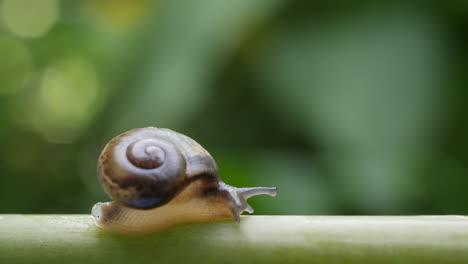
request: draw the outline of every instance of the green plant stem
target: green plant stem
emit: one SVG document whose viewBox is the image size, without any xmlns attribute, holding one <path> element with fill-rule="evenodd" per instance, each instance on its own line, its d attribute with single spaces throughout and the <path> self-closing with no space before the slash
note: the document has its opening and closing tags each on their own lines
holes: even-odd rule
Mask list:
<svg viewBox="0 0 468 264">
<path fill-rule="evenodd" d="M 230 221 L 187 225 L 174 228 L 157 234 L 133 236 L 112 234 L 95 227 L 91 215 L 0 215 L 0 263 L 118 263 L 247 263 L 393 263 L 468 263 L 468 217 L 460 216 L 243 216 L 240 224 Z"/>
</svg>

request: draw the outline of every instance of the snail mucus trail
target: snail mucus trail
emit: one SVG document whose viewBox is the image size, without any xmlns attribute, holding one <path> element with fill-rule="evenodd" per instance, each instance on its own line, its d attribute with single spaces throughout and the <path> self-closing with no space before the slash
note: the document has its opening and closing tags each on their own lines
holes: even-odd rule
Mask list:
<svg viewBox="0 0 468 264">
<path fill-rule="evenodd" d="M 96 225 L 113 232 L 122 233 L 148 233 L 160 231 L 175 225 L 194 222 L 216 221 L 232 219 L 240 222 L 240 214 L 246 211 L 251 213 L 255 210 L 245 201 L 250 197 L 262 194 L 276 196 L 276 188 L 264 187 L 238 188 L 225 184 L 219 177 L 216 163 L 210 154 L 200 145 L 192 139 L 184 135 L 168 129 L 152 127 L 145 127 L 131 130 L 115 137 L 105 146 L 99 158 L 98 165 L 98 176 L 105 191 L 113 200 L 112 202 L 98 203 L 91 209 Z"/>
</svg>

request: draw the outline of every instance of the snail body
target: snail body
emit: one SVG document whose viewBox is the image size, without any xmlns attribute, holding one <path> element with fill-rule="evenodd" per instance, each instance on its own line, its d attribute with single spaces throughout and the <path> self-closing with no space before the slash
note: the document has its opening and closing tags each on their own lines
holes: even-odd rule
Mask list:
<svg viewBox="0 0 468 264">
<path fill-rule="evenodd" d="M 259 187 L 249 188 L 238 188 L 225 184 L 219 177 L 216 163 L 210 154 L 200 145 L 192 139 L 184 135 L 168 129 L 152 127 L 145 127 L 128 131 L 112 139 L 104 148 L 99 158 L 98 165 L 98 175 L 104 189 L 114 202 L 98 203 L 91 209 L 97 226 L 117 233 L 148 233 L 160 231 L 175 225 L 194 222 L 216 221 L 233 219 L 239 222 L 241 213 L 245 211 L 252 213 L 253 209 L 246 201 L 249 197 L 261 194 L 276 195 L 276 188 Z"/>
</svg>

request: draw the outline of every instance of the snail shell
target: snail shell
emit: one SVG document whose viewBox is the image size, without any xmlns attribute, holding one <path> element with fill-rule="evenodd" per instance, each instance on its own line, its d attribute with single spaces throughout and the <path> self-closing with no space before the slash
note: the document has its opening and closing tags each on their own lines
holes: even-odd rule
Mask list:
<svg viewBox="0 0 468 264">
<path fill-rule="evenodd" d="M 114 201 L 106 203 L 98 203 L 92 208 L 92 213 L 98 226 L 111 231 L 122 233 L 147 233 L 159 231 L 175 225 L 192 222 L 211 221 L 234 219 L 239 222 L 240 214 L 245 211 L 252 213 L 253 209 L 246 201 L 249 197 L 260 194 L 276 195 L 276 188 L 257 187 L 251 188 L 238 188 L 225 184 L 219 177 L 216 163 L 210 154 L 200 145 L 189 137 L 168 129 L 152 127 L 145 127 L 128 131 L 114 138 L 106 145 L 101 154 L 98 163 L 98 175 L 104 189 Z"/>
</svg>

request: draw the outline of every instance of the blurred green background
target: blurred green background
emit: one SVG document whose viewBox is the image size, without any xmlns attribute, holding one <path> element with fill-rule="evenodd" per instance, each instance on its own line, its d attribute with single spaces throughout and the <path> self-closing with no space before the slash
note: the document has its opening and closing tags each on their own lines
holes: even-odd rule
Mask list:
<svg viewBox="0 0 468 264">
<path fill-rule="evenodd" d="M 197 140 L 216 158 L 222 179 L 235 186 L 278 186 L 279 197 L 255 197 L 250 202 L 258 214 L 466 214 L 468 210 L 468 24 L 468 1 L 352 1 L 214 0 L 180 1 L 110 0 L 106 1 L 0 0 L 0 213 L 88 213 L 95 202 L 108 200 L 96 178 L 96 162 L 101 149 L 113 136 L 136 127 L 155 126 L 171 128 Z"/>
</svg>

